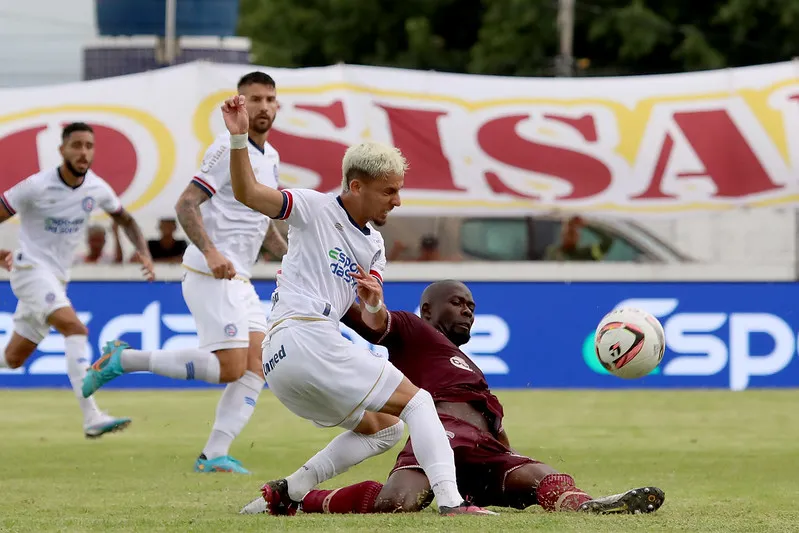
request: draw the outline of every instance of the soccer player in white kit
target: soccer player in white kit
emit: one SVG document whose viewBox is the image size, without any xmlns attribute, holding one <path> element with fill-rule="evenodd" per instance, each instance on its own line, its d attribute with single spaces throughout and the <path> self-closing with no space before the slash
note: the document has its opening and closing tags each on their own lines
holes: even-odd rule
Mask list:
<svg viewBox="0 0 799 533">
<path fill-rule="evenodd" d="M 151 352 L 130 349 L 126 343 L 115 341 L 107 345 L 102 359 L 96 362 L 84 383 L 84 395 L 91 394 L 106 382 L 125 372 L 146 371 L 178 379 L 199 379 L 211 383 L 228 383 L 217 406 L 214 426 L 202 453 L 195 463 L 195 471 L 249 473 L 240 462 L 229 455 L 230 445 L 250 419 L 264 384 L 261 356 L 261 346 L 266 330 L 266 318 L 263 306 L 248 277 L 263 244 L 275 255 L 283 256 L 287 246 L 276 227 L 266 216 L 243 205 L 234 198 L 229 175 L 229 133 L 218 137 L 207 150 L 200 169 L 177 203 L 176 208 L 179 222 L 191 242 L 183 257 L 183 265 L 186 271 L 182 284 L 183 298 L 195 320 L 200 346 L 195 350 L 159 350 Z M 244 98 L 250 115 L 247 148 L 257 169 L 257 180 L 270 187 L 277 188 L 279 153 L 265 140 L 278 111 L 275 81 L 264 72 L 254 72 L 241 77 L 237 89 Z"/>
<path fill-rule="evenodd" d="M 343 192 L 338 197 L 306 189 L 281 191 L 258 182 L 251 165 L 247 147 L 248 112 L 243 96 L 227 99 L 222 109 L 231 140 L 230 161 L 231 181 L 236 198 L 248 207 L 289 223 L 289 248 L 277 280 L 263 353 L 263 366 L 267 384 L 278 399 L 294 413 L 322 427 L 341 427 L 348 430 L 335 438 L 331 443 L 287 479 L 267 483 L 262 490 L 272 514 L 291 514 L 306 493 L 320 483 L 395 445 L 403 437 L 403 422 L 407 422 L 419 462 L 428 477 L 442 514 L 489 514 L 484 510 L 467 504 L 458 492 L 453 453 L 429 393 L 416 387 L 386 359 L 348 341 L 340 334 L 339 321 L 358 296 L 364 321 L 376 330 L 386 325 L 389 316 L 382 302 L 382 273 L 385 262 L 384 242 L 371 223 L 383 226 L 391 209 L 400 205 L 399 192 L 403 185 L 406 162 L 398 150 L 376 143 L 364 143 L 347 149 L 343 163 Z"/>
<path fill-rule="evenodd" d="M 87 328 L 79 319 L 65 291 L 76 251 L 82 245 L 92 212 L 98 207 L 108 213 L 121 226 L 142 257 L 142 269 L 147 280 L 154 279 L 152 260 L 145 240 L 137 223 L 123 207 L 118 197 L 106 182 L 90 170 L 95 150 L 93 129 L 86 123 L 71 123 L 63 129 L 60 150 L 64 160 L 59 167 L 41 171 L 19 182 L 0 196 L 0 223 L 17 214 L 20 218 L 19 247 L 16 251 L 0 250 L 0 262 L 11 271 L 10 284 L 18 303 L 13 318 L 15 330 L 0 359 L 0 368 L 20 368 L 48 334 L 51 326 L 64 336 L 65 357 L 68 377 L 83 413 L 83 429 L 87 438 L 96 438 L 106 433 L 123 429 L 132 421 L 128 418 L 116 418 L 100 411 L 93 397 L 84 398 L 81 391 L 82 382 L 91 358 L 87 350 Z"/>
</svg>

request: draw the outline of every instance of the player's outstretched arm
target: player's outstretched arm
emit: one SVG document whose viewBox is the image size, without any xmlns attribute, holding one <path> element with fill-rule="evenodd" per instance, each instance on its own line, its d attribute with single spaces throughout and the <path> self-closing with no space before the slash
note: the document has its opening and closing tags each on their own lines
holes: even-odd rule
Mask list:
<svg viewBox="0 0 799 533">
<path fill-rule="evenodd" d="M 256 179 L 250 161 L 248 151 L 248 142 L 249 119 L 245 104 L 245 96 L 240 95 L 227 99 L 222 107 L 223 117 L 227 128 L 231 134 L 230 145 L 230 172 L 231 182 L 235 198 L 243 204 L 272 218 L 277 218 L 281 213 L 284 202 L 283 194 L 279 191 L 259 183 Z"/>
<path fill-rule="evenodd" d="M 111 215 L 115 222 L 125 231 L 126 235 L 135 248 L 142 264 L 142 270 L 143 274 L 148 281 L 153 281 L 155 277 L 153 262 L 148 246 L 140 227 L 131 214 L 123 208 Z"/>
</svg>

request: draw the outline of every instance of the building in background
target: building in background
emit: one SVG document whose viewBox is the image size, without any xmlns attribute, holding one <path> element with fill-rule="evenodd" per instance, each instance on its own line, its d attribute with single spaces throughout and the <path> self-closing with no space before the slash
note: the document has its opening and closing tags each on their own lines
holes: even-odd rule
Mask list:
<svg viewBox="0 0 799 533">
<path fill-rule="evenodd" d="M 174 38 L 172 51 L 167 34 L 167 0 L 95 0 L 98 37 L 83 47 L 83 80 L 89 80 L 142 72 L 170 65 L 202 60 L 224 63 L 248 64 L 250 60 L 250 39 L 235 36 L 239 10 L 237 0 L 173 0 L 174 12 Z"/>
</svg>

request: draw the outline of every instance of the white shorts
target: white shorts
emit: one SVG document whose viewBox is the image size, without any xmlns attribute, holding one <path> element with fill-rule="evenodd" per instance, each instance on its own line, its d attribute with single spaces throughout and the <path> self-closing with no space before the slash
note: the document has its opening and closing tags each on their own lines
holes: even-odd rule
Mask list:
<svg viewBox="0 0 799 533">
<path fill-rule="evenodd" d="M 61 308 L 70 307 L 71 303 L 66 294 L 66 284 L 57 279 L 55 275 L 46 269 L 38 268 L 13 269 L 10 276 L 10 283 L 12 290 L 18 301 L 17 307 L 13 317 L 15 332 L 38 345 L 48 335 L 50 327 L 46 320 L 53 312 Z"/>
<path fill-rule="evenodd" d="M 405 377 L 385 358 L 361 346 L 357 346 L 342 336 L 337 326 L 331 321 L 308 322 L 288 319 L 269 334 L 263 344 L 263 362 L 266 381 L 270 389 L 287 408 L 300 417 L 310 420 L 320 427 L 340 427 L 351 430 L 359 424 L 366 411 L 379 411 L 386 403 Z"/>
<path fill-rule="evenodd" d="M 195 321 L 200 349 L 211 351 L 235 348 L 247 348 L 249 344 L 249 331 L 266 332 L 266 316 L 261 302 L 251 282 L 238 279 L 228 280 L 216 279 L 208 275 L 187 270 L 182 281 L 182 290 L 185 302 Z"/>
</svg>

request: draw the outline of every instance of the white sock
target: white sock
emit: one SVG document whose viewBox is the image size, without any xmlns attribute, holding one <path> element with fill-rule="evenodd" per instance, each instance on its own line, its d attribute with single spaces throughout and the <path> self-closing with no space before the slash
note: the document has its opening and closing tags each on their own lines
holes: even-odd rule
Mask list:
<svg viewBox="0 0 799 533">
<path fill-rule="evenodd" d="M 5 351 L 5 347 L 1 353 L 0 351 L 0 369 L 6 368 L 10 368 L 10 366 L 7 361 L 6 358 Z"/>
<path fill-rule="evenodd" d="M 328 445 L 309 460 L 299 470 L 287 477 L 289 497 L 294 501 L 300 502 L 310 490 L 319 484 L 332 478 L 365 460 L 388 450 L 401 440 L 404 432 L 404 422 L 400 422 L 371 435 L 365 435 L 349 431 L 343 433 L 334 438 Z"/>
<path fill-rule="evenodd" d="M 462 503 L 463 499 L 458 490 L 456 480 L 456 472 L 453 452 L 435 407 L 432 396 L 426 390 L 420 389 L 418 393 L 411 399 L 401 413 L 399 417 L 407 423 L 413 445 L 414 453 L 419 464 L 426 474 L 439 506 L 454 507 Z"/>
<path fill-rule="evenodd" d="M 204 456 L 209 459 L 228 455 L 231 444 L 251 418 L 258 398 L 266 382 L 260 376 L 253 372 L 248 370 L 240 379 L 227 385 L 218 403 L 214 425 L 211 434 L 203 451 Z"/>
<path fill-rule="evenodd" d="M 85 419 L 86 423 L 99 414 L 99 410 L 93 396 L 88 398 L 83 398 L 82 391 L 83 380 L 86 375 L 88 366 L 90 365 L 87 352 L 87 335 L 71 335 L 65 337 L 64 343 L 67 372 L 73 391 L 77 398 Z"/>
<path fill-rule="evenodd" d="M 195 349 L 146 351 L 127 349 L 122 352 L 121 360 L 123 369 L 127 372 L 148 371 L 160 375 L 177 379 L 188 380 L 198 379 L 210 383 L 219 384 L 220 372 L 219 359 L 211 352 Z"/>
</svg>

